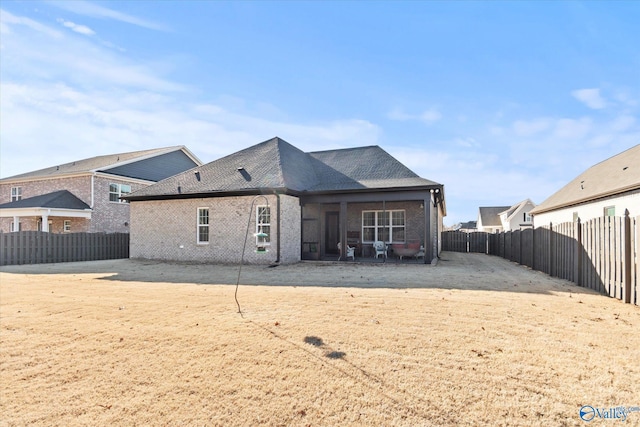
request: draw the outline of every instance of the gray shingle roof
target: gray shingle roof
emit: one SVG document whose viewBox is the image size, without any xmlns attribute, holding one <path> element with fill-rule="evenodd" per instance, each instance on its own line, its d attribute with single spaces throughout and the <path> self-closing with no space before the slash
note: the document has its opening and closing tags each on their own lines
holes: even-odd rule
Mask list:
<svg viewBox="0 0 640 427">
<path fill-rule="evenodd" d="M 3 204 L 0 205 L 0 209 L 23 208 L 46 208 L 69 209 L 78 209 L 82 210 L 91 208 L 89 206 L 66 189 L 54 192 L 27 198 L 16 201 Z"/>
<path fill-rule="evenodd" d="M 570 182 L 533 209 L 530 213 L 537 214 L 569 206 L 587 202 L 604 197 L 640 189 L 640 144 L 591 167 Z"/>
<path fill-rule="evenodd" d="M 284 191 L 305 192 L 344 191 L 371 188 L 380 188 L 438 186 L 439 184 L 419 177 L 379 147 L 375 146 L 338 150 L 305 153 L 282 139 L 276 137 L 186 172 L 177 175 L 135 192 L 129 198 L 133 200 L 151 197 L 158 198 L 183 194 L 230 193 L 266 189 L 279 189 Z"/>
<path fill-rule="evenodd" d="M 0 181 L 10 181 L 51 178 L 67 175 L 99 171 L 124 176 L 152 181 L 163 179 L 176 173 L 198 165 L 201 161 L 195 160 L 185 154 L 186 148 L 182 146 L 160 148 L 99 156 L 75 161 L 13 176 L 4 178 Z"/>
<path fill-rule="evenodd" d="M 486 226 L 502 226 L 499 214 L 511 208 L 511 206 L 499 206 L 497 207 L 479 207 L 479 217 L 483 227 Z"/>
</svg>

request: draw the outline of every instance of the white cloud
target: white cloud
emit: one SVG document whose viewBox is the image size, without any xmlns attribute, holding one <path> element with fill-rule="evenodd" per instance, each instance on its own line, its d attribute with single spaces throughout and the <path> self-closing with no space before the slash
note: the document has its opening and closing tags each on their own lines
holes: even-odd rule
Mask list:
<svg viewBox="0 0 640 427">
<path fill-rule="evenodd" d="M 20 80 L 26 77 L 55 81 L 64 81 L 74 85 L 89 87 L 127 86 L 137 90 L 166 91 L 186 91 L 190 89 L 186 86 L 172 81 L 160 74 L 169 71 L 176 65 L 168 62 L 147 63 L 129 58 L 121 53 L 101 48 L 94 43 L 92 39 L 75 37 L 57 31 L 30 19 L 2 13 L 3 26 L 2 49 L 3 61 L 2 65 L 3 80 L 8 81 L 15 79 Z M 11 67 L 3 65 L 10 63 Z"/>
<path fill-rule="evenodd" d="M 341 119 L 315 123 L 297 123 L 281 120 L 269 120 L 242 112 L 232 111 L 213 104 L 188 104 L 175 97 L 146 91 L 116 90 L 81 90 L 62 84 L 44 84 L 37 86 L 2 82 L 0 89 L 3 95 L 0 100 L 3 117 L 0 127 L 3 137 L 1 164 L 2 176 L 9 176 L 58 163 L 115 152 L 184 144 L 202 160 L 207 162 L 278 135 L 305 151 L 313 151 L 354 146 L 378 144 L 381 131 L 379 127 L 365 120 Z M 42 141 L 48 141 L 44 151 Z"/>
<path fill-rule="evenodd" d="M 168 31 L 168 28 L 164 25 L 152 22 L 117 11 L 86 1 L 53 1 L 48 3 L 57 7 L 80 15 L 103 19 L 111 19 L 130 24 L 149 29 L 161 31 Z"/>
<path fill-rule="evenodd" d="M 512 126 L 513 130 L 517 136 L 522 136 L 526 137 L 538 134 L 549 129 L 551 125 L 551 120 L 544 118 L 537 118 L 539 119 L 527 120 L 518 120 L 514 122 Z"/>
<path fill-rule="evenodd" d="M 574 90 L 571 94 L 577 99 L 592 109 L 602 109 L 606 107 L 607 103 L 604 98 L 600 94 L 600 89 L 594 88 L 584 89 Z"/>
<path fill-rule="evenodd" d="M 425 111 L 419 116 L 420 120 L 428 124 L 430 124 L 440 120 L 442 118 L 442 114 L 438 111 L 432 108 Z"/>
<path fill-rule="evenodd" d="M 592 130 L 592 120 L 589 118 L 572 119 L 568 118 L 564 118 L 556 121 L 554 126 L 553 137 L 557 139 L 569 139 L 574 140 L 583 138 Z"/>
<path fill-rule="evenodd" d="M 24 26 L 53 38 L 58 39 L 62 37 L 61 33 L 45 25 L 26 17 L 20 17 L 12 14 L 0 8 L 0 20 L 2 33 L 7 34 L 12 34 L 11 25 L 17 25 Z"/>
<path fill-rule="evenodd" d="M 90 36 L 95 34 L 95 32 L 87 26 L 76 24 L 74 22 L 63 20 L 65 19 L 58 19 L 58 22 L 62 24 L 64 27 L 69 28 L 75 32 L 85 35 L 89 35 Z"/>
<path fill-rule="evenodd" d="M 399 121 L 406 121 L 414 119 L 414 116 L 408 114 L 399 108 L 396 107 L 390 111 L 387 115 L 387 116 L 390 120 Z"/>
<path fill-rule="evenodd" d="M 626 131 L 630 129 L 635 125 L 636 121 L 635 117 L 628 115 L 622 115 L 613 120 L 610 125 L 611 129 L 616 132 L 622 132 Z"/>
<path fill-rule="evenodd" d="M 439 111 L 434 108 L 428 109 L 421 113 L 417 114 L 409 114 L 405 112 L 401 108 L 395 107 L 386 115 L 390 120 L 399 121 L 420 121 L 428 125 L 436 122 L 442 119 L 442 115 Z"/>
</svg>

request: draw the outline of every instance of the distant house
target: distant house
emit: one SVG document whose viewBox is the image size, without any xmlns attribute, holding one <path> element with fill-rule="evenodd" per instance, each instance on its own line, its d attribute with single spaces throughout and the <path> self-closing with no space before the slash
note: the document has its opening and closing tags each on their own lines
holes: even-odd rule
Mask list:
<svg viewBox="0 0 640 427">
<path fill-rule="evenodd" d="M 623 216 L 626 209 L 633 216 L 640 215 L 640 144 L 591 167 L 570 182 L 533 209 L 530 213 L 534 216 L 534 223 L 536 227 L 552 224 L 575 221 L 579 218 L 584 221 L 603 216 Z"/>
<path fill-rule="evenodd" d="M 495 207 L 480 207 L 479 209 L 477 225 L 477 231 L 492 233 L 497 233 L 503 231 L 503 225 L 500 216 L 500 214 L 510 209 L 510 206 L 497 206 Z"/>
<path fill-rule="evenodd" d="M 501 222 L 503 231 L 514 231 L 533 227 L 533 222 L 530 213 L 535 206 L 535 205 L 529 198 L 512 206 L 508 209 L 499 213 L 500 221 Z"/>
<path fill-rule="evenodd" d="M 467 221 L 469 222 L 464 222 L 456 224 L 452 228 L 453 231 L 472 232 L 477 231 L 477 221 Z"/>
<path fill-rule="evenodd" d="M 161 180 L 202 164 L 198 159 L 183 146 L 171 147 L 100 156 L 55 166 L 6 178 L 0 180 L 0 232 L 39 230 L 59 233 L 68 232 L 129 232 L 130 214 L 129 204 L 121 197 Z"/>
<path fill-rule="evenodd" d="M 379 147 L 373 146 L 306 153 L 276 137 L 189 171 L 180 174 L 126 196 L 131 206 L 131 258 L 140 258 L 210 262 L 240 262 L 244 248 L 248 248 L 243 261 L 256 264 L 293 263 L 302 260 L 338 259 L 340 253 L 347 253 L 347 246 L 354 248 L 356 258 L 377 256 L 372 244 L 378 240 L 389 245 L 387 255 L 393 254 L 391 245 L 423 247 L 424 263 L 430 263 L 440 252 L 440 234 L 446 212 L 443 185 L 420 177 Z"/>
</svg>

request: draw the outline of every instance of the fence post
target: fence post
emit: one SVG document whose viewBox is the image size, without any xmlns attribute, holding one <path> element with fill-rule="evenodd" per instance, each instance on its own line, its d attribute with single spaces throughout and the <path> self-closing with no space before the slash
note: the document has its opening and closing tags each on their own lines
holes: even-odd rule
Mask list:
<svg viewBox="0 0 640 427">
<path fill-rule="evenodd" d="M 576 237 L 575 258 L 574 281 L 578 286 L 582 286 L 582 238 L 581 221 L 578 216 L 575 226 L 576 228 L 575 233 Z"/>
<path fill-rule="evenodd" d="M 631 303 L 632 275 L 632 258 L 631 235 L 632 231 L 631 226 L 631 219 L 629 216 L 629 210 L 625 209 L 623 233 L 624 237 L 624 251 L 623 266 L 624 270 L 623 277 L 623 301 L 626 303 Z"/>
<path fill-rule="evenodd" d="M 549 227 L 549 246 L 548 250 L 549 260 L 548 266 L 549 272 L 548 274 L 553 277 L 555 277 L 553 273 L 554 272 L 553 267 L 553 239 L 554 234 L 553 231 L 553 226 L 552 222 L 550 222 Z"/>
</svg>

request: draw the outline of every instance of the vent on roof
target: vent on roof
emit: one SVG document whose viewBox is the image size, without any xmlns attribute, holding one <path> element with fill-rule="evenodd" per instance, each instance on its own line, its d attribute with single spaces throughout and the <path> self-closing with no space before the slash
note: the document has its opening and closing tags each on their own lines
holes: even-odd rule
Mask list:
<svg viewBox="0 0 640 427">
<path fill-rule="evenodd" d="M 623 171 L 627 170 L 628 168 L 628 166 L 625 166 L 623 169 Z"/>
<path fill-rule="evenodd" d="M 198 182 L 199 181 L 201 180 L 201 176 L 199 171 L 197 171 L 195 172 L 195 176 Z"/>
<path fill-rule="evenodd" d="M 250 174 L 246 171 L 244 167 L 240 166 L 242 167 L 238 167 L 237 169 L 242 176 L 246 181 L 251 181 L 252 179 Z"/>
</svg>

